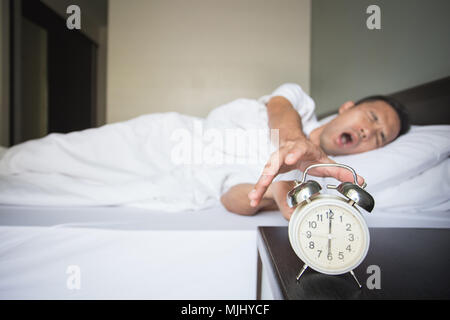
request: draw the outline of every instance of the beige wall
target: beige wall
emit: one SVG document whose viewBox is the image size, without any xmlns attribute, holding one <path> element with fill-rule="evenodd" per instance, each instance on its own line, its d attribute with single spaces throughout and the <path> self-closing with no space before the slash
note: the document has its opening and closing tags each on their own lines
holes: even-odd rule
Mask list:
<svg viewBox="0 0 450 320">
<path fill-rule="evenodd" d="M 107 122 L 114 122 L 132 118 L 142 114 L 157 112 L 175 111 L 203 117 L 214 107 L 240 97 L 256 98 L 271 91 L 277 86 L 285 82 L 296 82 L 309 92 L 310 64 L 310 0 L 131 0 L 110 0 L 108 22 Z"/>
</svg>

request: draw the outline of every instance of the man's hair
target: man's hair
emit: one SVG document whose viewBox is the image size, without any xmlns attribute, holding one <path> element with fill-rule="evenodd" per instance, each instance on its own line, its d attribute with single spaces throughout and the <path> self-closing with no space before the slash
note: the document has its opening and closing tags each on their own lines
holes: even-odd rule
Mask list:
<svg viewBox="0 0 450 320">
<path fill-rule="evenodd" d="M 408 113 L 404 105 L 400 102 L 392 97 L 380 95 L 375 95 L 373 96 L 366 97 L 357 101 L 354 105 L 358 105 L 366 102 L 379 101 L 383 101 L 392 107 L 397 114 L 400 120 L 400 129 L 399 133 L 397 137 L 398 137 L 408 132 L 410 128 L 410 122 Z"/>
</svg>

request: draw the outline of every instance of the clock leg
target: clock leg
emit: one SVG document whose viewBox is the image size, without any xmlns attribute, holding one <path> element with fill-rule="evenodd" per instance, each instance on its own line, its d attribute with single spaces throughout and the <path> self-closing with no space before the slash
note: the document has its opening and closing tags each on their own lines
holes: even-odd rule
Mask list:
<svg viewBox="0 0 450 320">
<path fill-rule="evenodd" d="M 362 287 L 355 274 L 352 269 L 350 272 L 350 273 L 353 277 L 360 289 L 361 287 L 362 289 Z"/>
<path fill-rule="evenodd" d="M 296 280 L 299 281 L 299 280 L 308 267 L 306 264 L 304 264 L 297 277 Z"/>
</svg>

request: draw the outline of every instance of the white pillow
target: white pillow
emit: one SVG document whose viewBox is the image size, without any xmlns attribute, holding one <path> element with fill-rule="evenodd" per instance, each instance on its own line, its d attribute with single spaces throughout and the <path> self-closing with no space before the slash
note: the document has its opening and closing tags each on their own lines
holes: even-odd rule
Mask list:
<svg viewBox="0 0 450 320">
<path fill-rule="evenodd" d="M 419 211 L 424 212 L 435 211 L 446 212 L 447 219 L 450 219 L 450 157 L 439 164 L 414 177 L 396 185 L 394 185 L 389 188 L 372 193 L 375 200 L 375 209 L 389 209 L 389 211 L 399 211 L 407 215 Z"/>
<path fill-rule="evenodd" d="M 348 165 L 355 169 L 358 174 L 365 178 L 371 192 L 382 190 L 400 183 L 420 174 L 426 170 L 435 166 L 450 156 L 450 125 L 433 125 L 431 126 L 412 126 L 410 132 L 398 138 L 393 142 L 382 148 L 359 154 L 343 156 L 332 157 L 336 162 Z"/>
</svg>

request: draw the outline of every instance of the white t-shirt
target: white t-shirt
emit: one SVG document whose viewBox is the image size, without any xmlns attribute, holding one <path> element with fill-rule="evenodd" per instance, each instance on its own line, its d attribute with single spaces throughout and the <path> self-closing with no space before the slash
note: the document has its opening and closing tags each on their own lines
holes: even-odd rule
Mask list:
<svg viewBox="0 0 450 320">
<path fill-rule="evenodd" d="M 213 128 L 219 128 L 266 129 L 268 128 L 268 118 L 266 105 L 270 99 L 276 96 L 282 96 L 288 100 L 301 117 L 304 134 L 308 136 L 312 130 L 320 125 L 314 113 L 315 108 L 315 104 L 311 97 L 306 94 L 298 84 L 291 83 L 287 83 L 280 86 L 270 94 L 263 96 L 256 100 L 250 99 L 238 99 L 218 107 L 211 111 L 206 118 L 206 127 Z"/>
<path fill-rule="evenodd" d="M 299 114 L 302 122 L 303 131 L 307 137 L 316 128 L 321 124 L 317 119 L 315 113 L 315 104 L 311 97 L 306 94 L 298 84 L 290 83 L 286 83 L 277 88 L 270 94 L 262 97 L 257 100 L 243 99 L 239 99 L 215 109 L 208 116 L 207 120 L 215 127 L 232 128 L 241 128 L 248 131 L 252 129 L 268 130 L 268 117 L 266 105 L 270 99 L 277 96 L 281 96 L 287 99 Z M 271 153 L 275 151 L 273 147 L 269 152 L 265 153 L 260 150 L 257 151 L 253 150 L 247 152 L 253 155 L 259 152 L 258 158 L 264 160 L 255 165 L 240 166 L 235 168 L 234 170 L 230 167 L 226 168 L 227 173 L 222 183 L 221 193 L 225 192 L 234 185 L 245 183 L 256 183 Z M 292 180 L 298 178 L 299 172 L 291 172 L 291 173 L 277 176 L 275 181 L 282 180 Z M 246 158 L 243 154 L 239 157 Z M 230 150 L 229 153 L 234 152 Z"/>
<path fill-rule="evenodd" d="M 315 110 L 315 104 L 311 97 L 306 94 L 299 85 L 292 83 L 286 83 L 277 88 L 272 94 L 262 97 L 258 100 L 266 105 L 272 97 L 281 96 L 285 98 L 290 102 L 294 109 L 298 112 L 301 117 L 304 134 L 308 136 L 313 130 L 319 126 L 319 123 L 314 112 Z"/>
</svg>

